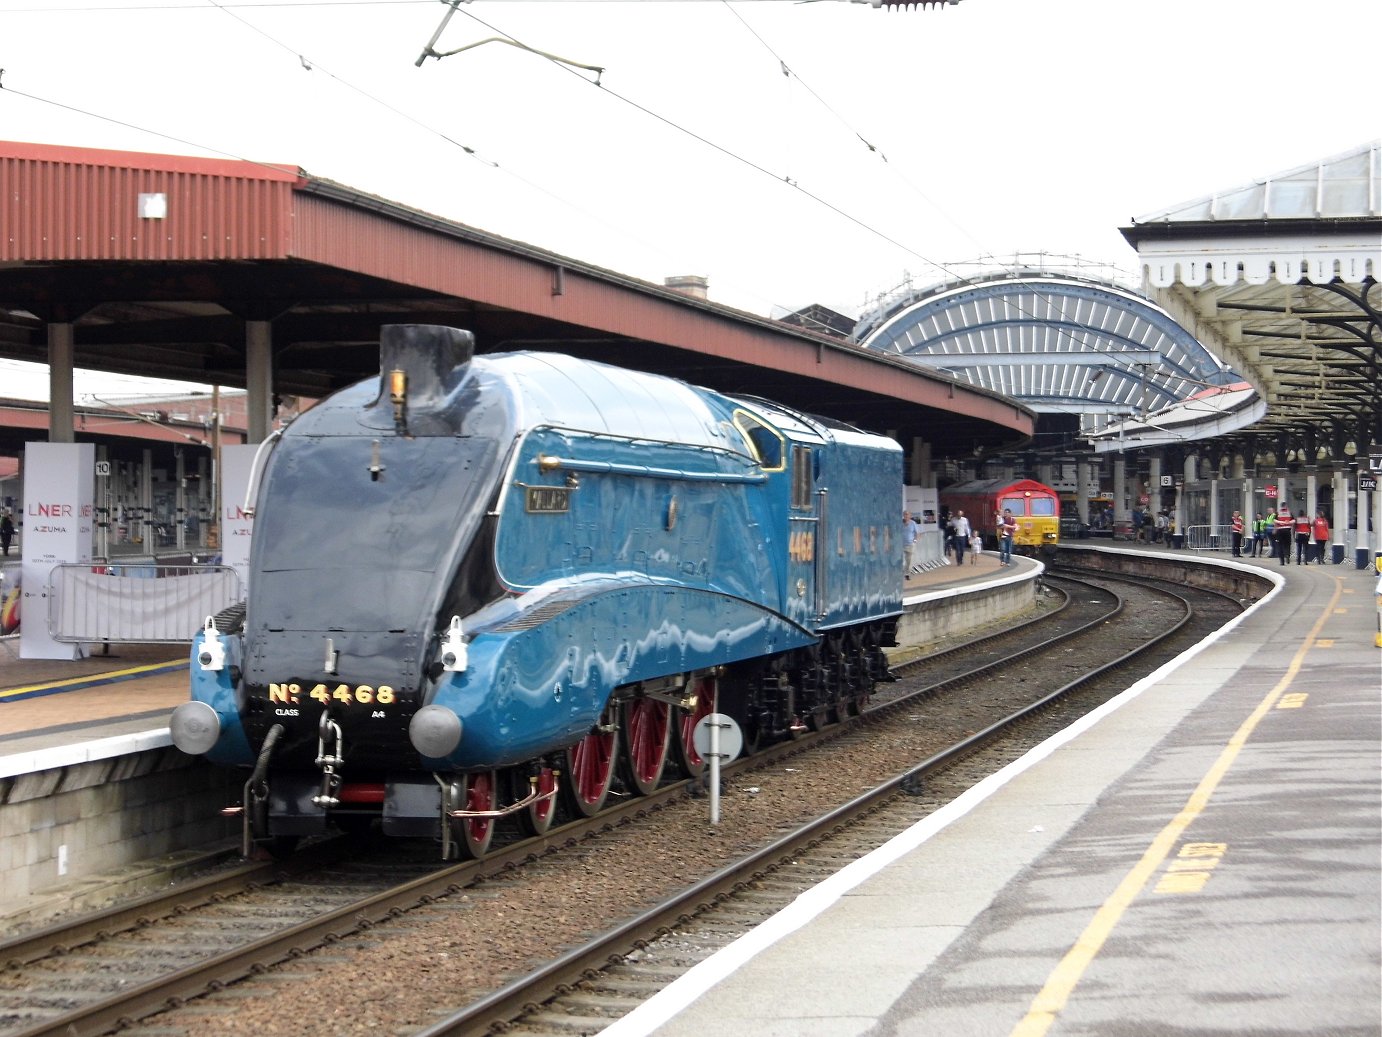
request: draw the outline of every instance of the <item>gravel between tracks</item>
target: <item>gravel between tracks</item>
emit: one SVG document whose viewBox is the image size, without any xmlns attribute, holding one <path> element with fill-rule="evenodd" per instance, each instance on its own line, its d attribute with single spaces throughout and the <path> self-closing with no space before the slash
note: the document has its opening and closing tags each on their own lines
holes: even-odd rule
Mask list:
<svg viewBox="0 0 1382 1037">
<path fill-rule="evenodd" d="M 919 704 L 885 741 L 849 738 L 814 749 L 809 766 L 786 761 L 727 780 L 719 826 L 709 824 L 707 800 L 687 797 L 645 818 L 613 828 L 509 876 L 500 877 L 449 898 L 442 907 L 412 912 L 400 921 L 305 956 L 277 972 L 277 997 L 227 991 L 147 1022 L 148 1032 L 300 1034 L 328 1031 L 345 1034 L 410 1034 L 512 977 L 525 974 L 559 948 L 583 943 L 591 932 L 614 925 L 830 808 L 875 787 L 880 774 L 898 773 L 907 758 L 915 763 L 992 720 L 991 707 L 943 699 Z"/>
</svg>

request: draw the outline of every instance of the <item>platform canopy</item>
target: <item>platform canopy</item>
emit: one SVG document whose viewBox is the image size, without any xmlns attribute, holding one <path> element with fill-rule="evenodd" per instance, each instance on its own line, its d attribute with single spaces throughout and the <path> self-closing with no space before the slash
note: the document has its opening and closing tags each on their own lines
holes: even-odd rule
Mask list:
<svg viewBox="0 0 1382 1037">
<path fill-rule="evenodd" d="M 1382 141 L 1374 140 L 1347 152 L 1137 218 L 1121 232 L 1138 252 L 1146 294 L 1205 346 L 1241 374 L 1266 401 L 1265 413 L 1245 434 L 1316 459 L 1341 453 L 1363 453 L 1367 442 L 1382 439 L 1382 292 L 1377 283 L 1382 261 L 1382 187 L 1379 172 Z"/>
<path fill-rule="evenodd" d="M 524 350 L 558 352 L 681 379 L 725 392 L 760 396 L 838 421 L 926 444 L 936 457 L 1028 441 L 1036 416 L 1017 401 L 869 351 L 818 328 L 743 312 L 710 300 L 704 277 L 674 277 L 659 285 L 514 240 L 308 173 L 295 165 L 0 141 L 0 359 L 47 363 L 51 373 L 49 431 L 75 436 L 70 372 L 75 368 L 245 388 L 250 443 L 267 436 L 277 406 L 292 397 L 314 399 L 379 372 L 381 327 L 391 324 L 440 324 L 472 331 L 480 353 Z M 0 425 L 0 456 L 19 449 L 31 432 Z"/>
</svg>

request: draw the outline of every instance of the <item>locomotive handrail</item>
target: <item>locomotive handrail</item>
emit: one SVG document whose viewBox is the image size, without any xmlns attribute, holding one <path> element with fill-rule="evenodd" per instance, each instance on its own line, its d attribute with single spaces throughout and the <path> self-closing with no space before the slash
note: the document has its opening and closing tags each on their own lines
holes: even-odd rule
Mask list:
<svg viewBox="0 0 1382 1037">
<path fill-rule="evenodd" d="M 665 468 L 616 462 L 582 460 L 539 453 L 537 462 L 541 471 L 562 470 L 602 474 L 619 474 L 637 477 L 673 479 L 683 481 L 756 484 L 767 481 L 767 476 L 761 472 L 742 474 L 719 472 L 695 472 L 682 469 Z"/>
<path fill-rule="evenodd" d="M 816 490 L 818 532 L 816 549 L 814 557 L 815 609 L 817 620 L 822 620 L 828 615 L 829 569 L 827 562 L 827 543 L 830 531 L 828 522 L 829 514 L 829 490 L 826 486 Z"/>
<path fill-rule="evenodd" d="M 584 439 L 614 441 L 620 443 L 670 447 L 677 450 L 720 455 L 740 463 L 747 467 L 756 467 L 759 463 L 756 457 L 749 453 L 730 446 L 701 441 L 691 442 L 666 439 L 626 432 L 593 429 L 547 422 L 533 425 L 520 436 L 522 440 L 541 431 L 549 431 Z"/>
<path fill-rule="evenodd" d="M 263 472 L 267 462 L 267 451 L 271 452 L 274 446 L 279 440 L 283 433 L 283 428 L 272 431 L 259 445 L 254 455 L 251 465 L 250 479 L 246 488 L 245 501 L 243 512 L 246 517 L 253 517 L 255 510 L 254 506 Z"/>
</svg>

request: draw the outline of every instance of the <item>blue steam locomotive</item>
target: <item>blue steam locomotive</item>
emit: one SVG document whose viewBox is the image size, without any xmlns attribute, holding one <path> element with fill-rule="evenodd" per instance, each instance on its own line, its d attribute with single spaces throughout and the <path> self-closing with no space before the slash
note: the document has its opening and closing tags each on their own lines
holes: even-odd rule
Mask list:
<svg viewBox="0 0 1382 1037">
<path fill-rule="evenodd" d="M 521 352 L 475 356 L 471 333 L 439 326 L 391 325 L 381 331 L 381 376 L 340 391 L 298 417 L 275 444 L 259 480 L 247 603 L 208 620 L 192 646 L 191 699 L 171 715 L 172 740 L 183 751 L 250 771 L 245 788 L 246 837 L 282 852 L 303 835 L 380 823 L 386 835 L 439 837 L 445 853 L 484 854 L 500 819 L 511 815 L 530 833 L 543 833 L 561 808 L 586 816 L 600 810 L 612 790 L 646 795 L 674 768 L 695 776 L 703 768 L 691 731 L 712 708 L 737 719 L 749 748 L 856 713 L 882 678 L 901 609 L 901 450 L 894 441 L 754 398 L 727 396 L 669 379 L 556 354 Z"/>
</svg>

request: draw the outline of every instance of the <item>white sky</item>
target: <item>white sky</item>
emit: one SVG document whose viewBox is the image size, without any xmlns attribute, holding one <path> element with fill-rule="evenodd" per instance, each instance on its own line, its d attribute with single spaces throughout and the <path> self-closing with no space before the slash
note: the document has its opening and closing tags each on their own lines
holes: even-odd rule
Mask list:
<svg viewBox="0 0 1382 1037">
<path fill-rule="evenodd" d="M 279 162 L 427 211 L 656 283 L 673 274 L 708 275 L 712 299 L 761 314 L 818 302 L 850 314 L 907 278 L 928 285 L 947 267 L 983 254 L 1069 253 L 1134 271 L 1136 257 L 1116 230 L 1133 218 L 1350 149 L 1382 132 L 1375 44 L 1382 36 L 1382 2 L 1337 0 L 1322 6 L 1292 0 L 967 0 L 945 9 L 894 11 L 841 2 L 613 2 L 481 0 L 461 5 L 436 47 L 444 51 L 502 34 L 578 63 L 603 66 L 602 87 L 535 54 L 496 43 L 414 67 L 447 9 L 440 1 L 0 0 L 0 137 L 11 140 Z M 46 395 L 46 382 L 0 360 L 0 396 Z M 109 385 L 78 380 L 77 394 Z"/>
</svg>

